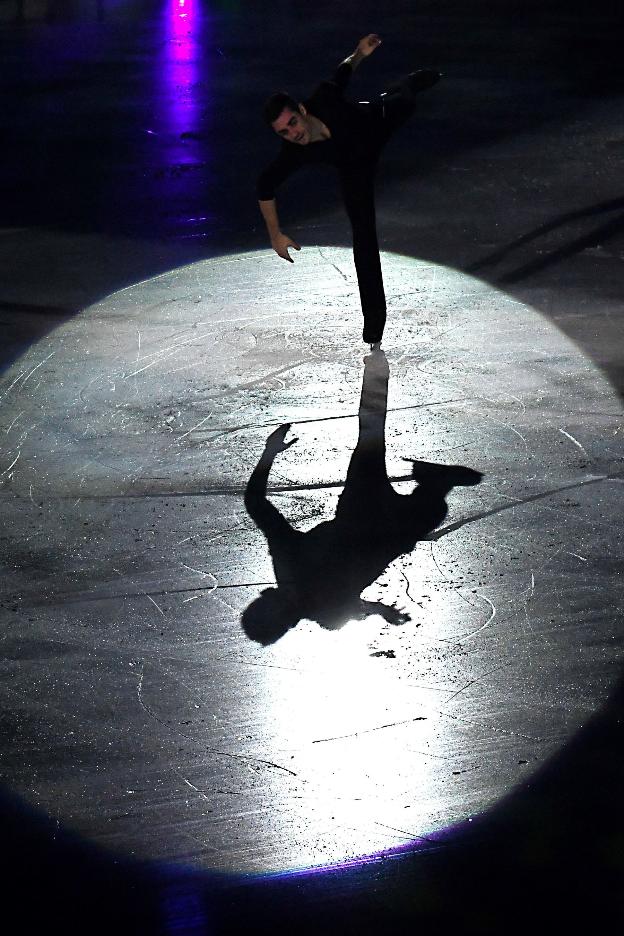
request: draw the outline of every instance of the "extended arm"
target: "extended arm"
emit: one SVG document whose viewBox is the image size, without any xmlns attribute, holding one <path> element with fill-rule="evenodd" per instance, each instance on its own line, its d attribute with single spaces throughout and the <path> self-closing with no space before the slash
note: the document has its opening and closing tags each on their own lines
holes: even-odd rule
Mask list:
<svg viewBox="0 0 624 936">
<path fill-rule="evenodd" d="M 288 252 L 288 248 L 292 247 L 297 250 L 301 249 L 299 245 L 291 238 L 282 232 L 280 228 L 279 219 L 277 211 L 276 201 L 274 198 L 269 200 L 259 200 L 259 207 L 265 222 L 272 247 L 279 256 L 292 263 L 293 261 Z"/>
<path fill-rule="evenodd" d="M 290 429 L 290 424 L 284 424 L 272 432 L 265 443 L 265 447 L 246 487 L 244 498 L 245 506 L 250 516 L 261 530 L 267 535 L 274 529 L 286 528 L 292 533 L 292 529 L 280 512 L 267 499 L 267 488 L 269 474 L 274 460 L 277 454 L 289 448 L 297 439 L 285 442 L 285 437 Z"/>
<path fill-rule="evenodd" d="M 344 63 L 349 64 L 352 70 L 356 69 L 362 61 L 378 48 L 382 41 L 377 34 L 371 33 L 361 39 L 358 43 L 353 53 L 344 60 Z"/>
<path fill-rule="evenodd" d="M 333 81 L 341 91 L 345 90 L 352 74 L 362 61 L 370 55 L 378 48 L 382 41 L 378 35 L 371 33 L 360 40 L 357 45 L 355 50 L 340 64 L 334 76 Z"/>
</svg>

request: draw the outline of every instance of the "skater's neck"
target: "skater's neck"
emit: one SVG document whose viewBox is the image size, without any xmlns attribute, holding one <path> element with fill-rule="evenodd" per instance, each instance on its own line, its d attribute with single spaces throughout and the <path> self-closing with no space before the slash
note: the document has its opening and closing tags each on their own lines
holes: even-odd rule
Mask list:
<svg viewBox="0 0 624 936">
<path fill-rule="evenodd" d="M 308 112 L 307 118 L 310 134 L 310 142 L 312 143 L 330 139 L 331 137 L 331 132 L 327 126 L 318 118 Z"/>
</svg>

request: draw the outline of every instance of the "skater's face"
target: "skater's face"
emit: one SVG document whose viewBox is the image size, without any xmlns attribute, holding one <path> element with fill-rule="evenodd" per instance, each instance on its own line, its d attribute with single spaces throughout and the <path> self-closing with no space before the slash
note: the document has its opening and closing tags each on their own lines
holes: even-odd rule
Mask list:
<svg viewBox="0 0 624 936">
<path fill-rule="evenodd" d="M 303 105 L 299 105 L 297 112 L 285 107 L 278 117 L 271 125 L 273 129 L 280 137 L 288 142 L 298 145 L 306 145 L 311 142 L 311 137 L 307 119 L 307 114 Z"/>
</svg>

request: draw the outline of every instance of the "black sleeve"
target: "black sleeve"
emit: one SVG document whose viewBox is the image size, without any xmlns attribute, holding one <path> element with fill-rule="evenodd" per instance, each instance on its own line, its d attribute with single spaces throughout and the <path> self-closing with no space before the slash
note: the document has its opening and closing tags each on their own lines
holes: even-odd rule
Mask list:
<svg viewBox="0 0 624 936">
<path fill-rule="evenodd" d="M 341 92 L 345 91 L 353 73 L 353 69 L 349 63 L 344 60 L 338 67 L 331 80 L 338 87 Z"/>
<path fill-rule="evenodd" d="M 343 99 L 345 91 L 350 80 L 353 70 L 350 64 L 346 62 L 342 62 L 330 79 L 325 79 L 318 85 L 310 99 L 311 104 L 315 102 L 322 107 L 325 105 L 331 105 Z"/>
<path fill-rule="evenodd" d="M 285 144 L 289 149 L 283 148 L 279 154 L 259 175 L 256 188 L 258 200 L 262 201 L 274 199 L 277 188 L 299 167 L 300 162 L 297 158 L 296 153 L 292 151 L 294 144 Z"/>
<path fill-rule="evenodd" d="M 271 549 L 277 544 L 282 543 L 287 550 L 289 545 L 301 536 L 290 524 L 275 506 L 267 499 L 266 492 L 268 473 L 271 467 L 262 467 L 260 462 L 249 479 L 244 496 L 244 502 L 247 512 L 256 525 L 266 537 Z"/>
</svg>

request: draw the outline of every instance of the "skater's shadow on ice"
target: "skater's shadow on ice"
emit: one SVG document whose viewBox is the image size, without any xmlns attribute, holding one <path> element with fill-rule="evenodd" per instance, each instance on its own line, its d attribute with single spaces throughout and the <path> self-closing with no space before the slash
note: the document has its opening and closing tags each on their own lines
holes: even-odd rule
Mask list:
<svg viewBox="0 0 624 936">
<path fill-rule="evenodd" d="M 297 441 L 285 441 L 290 425 L 281 426 L 270 435 L 246 488 L 245 503 L 248 513 L 265 536 L 273 562 L 277 587 L 266 588 L 242 613 L 242 626 L 248 637 L 264 645 L 274 643 L 302 619 L 311 619 L 327 629 L 338 629 L 348 621 L 378 613 L 391 623 L 404 623 L 410 616 L 382 603 L 364 601 L 359 595 L 399 556 L 410 552 L 419 540 L 425 539 L 447 516 L 446 496 L 454 486 L 479 484 L 482 474 L 469 468 L 413 461 L 412 475 L 417 484 L 411 494 L 397 494 L 388 478 L 385 456 L 385 430 L 389 368 L 384 352 L 378 351 L 366 358 L 359 412 L 359 434 L 333 520 L 322 522 L 307 532 L 297 531 L 267 498 L 267 481 L 275 456 Z"/>
</svg>

